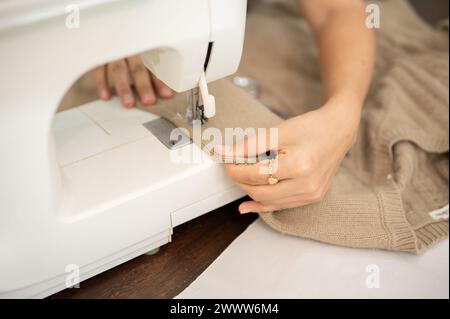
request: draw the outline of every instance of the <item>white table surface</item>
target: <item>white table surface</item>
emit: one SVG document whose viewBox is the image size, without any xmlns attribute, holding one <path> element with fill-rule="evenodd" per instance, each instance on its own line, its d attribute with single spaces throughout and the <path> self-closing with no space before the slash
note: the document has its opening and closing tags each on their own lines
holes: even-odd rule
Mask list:
<svg viewBox="0 0 450 319">
<path fill-rule="evenodd" d="M 184 291 L 176 298 L 449 298 L 449 249 L 448 240 L 441 242 L 422 255 L 377 250 L 355 249 L 334 246 L 295 237 L 283 235 L 270 229 L 262 220 L 258 219 L 243 233 Z"/>
</svg>

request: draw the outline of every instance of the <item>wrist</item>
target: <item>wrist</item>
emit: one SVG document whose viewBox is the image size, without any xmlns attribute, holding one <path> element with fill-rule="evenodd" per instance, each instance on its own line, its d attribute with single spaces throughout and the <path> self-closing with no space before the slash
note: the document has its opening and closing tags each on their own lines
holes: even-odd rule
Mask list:
<svg viewBox="0 0 450 319">
<path fill-rule="evenodd" d="M 337 95 L 332 97 L 322 106 L 321 111 L 325 114 L 328 124 L 332 127 L 336 134 L 340 134 L 348 140 L 349 146 L 353 145 L 356 140 L 360 122 L 363 102 L 355 96 L 347 95 Z"/>
<path fill-rule="evenodd" d="M 360 114 L 362 109 L 365 97 L 358 93 L 354 91 L 350 90 L 342 90 L 328 97 L 324 106 L 332 108 L 344 108 L 347 112 L 350 111 L 356 114 Z"/>
</svg>

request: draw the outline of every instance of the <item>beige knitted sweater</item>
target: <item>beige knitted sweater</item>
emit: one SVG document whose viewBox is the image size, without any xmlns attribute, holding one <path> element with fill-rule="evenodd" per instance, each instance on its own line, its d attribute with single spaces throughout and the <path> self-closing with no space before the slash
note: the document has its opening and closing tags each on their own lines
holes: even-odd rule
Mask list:
<svg viewBox="0 0 450 319">
<path fill-rule="evenodd" d="M 363 248 L 376 248 L 419 253 L 448 236 L 448 218 L 443 210 L 432 212 L 448 205 L 449 158 L 448 33 L 430 27 L 420 20 L 405 2 L 396 0 L 381 2 L 381 27 L 378 31 L 378 48 L 376 72 L 363 114 L 358 141 L 344 161 L 325 199 L 320 203 L 283 211 L 260 214 L 261 218 L 274 229 L 284 233 L 338 245 Z M 226 79 L 212 84 L 211 91 L 216 97 L 217 115 L 204 126 L 223 129 L 227 127 L 271 127 L 280 122 L 282 117 L 298 115 L 320 105 L 321 93 L 316 48 L 304 20 L 285 3 L 263 3 L 252 6 L 248 15 L 245 47 L 240 73 L 251 76 L 262 82 L 262 102 L 271 106 L 272 112 Z M 186 107 L 186 95 L 178 95 L 175 100 L 160 102 L 155 106 L 141 108 L 166 117 L 177 125 L 190 128 L 177 114 Z"/>
</svg>

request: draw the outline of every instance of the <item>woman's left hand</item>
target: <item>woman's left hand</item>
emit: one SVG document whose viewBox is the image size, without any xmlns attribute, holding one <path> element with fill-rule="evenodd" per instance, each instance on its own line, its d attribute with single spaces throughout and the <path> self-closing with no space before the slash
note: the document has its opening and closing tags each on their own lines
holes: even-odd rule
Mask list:
<svg viewBox="0 0 450 319">
<path fill-rule="evenodd" d="M 268 165 L 268 160 L 249 165 L 225 164 L 227 173 L 253 200 L 244 202 L 239 206 L 240 213 L 276 211 L 283 209 L 297 207 L 321 201 L 326 193 L 343 159 L 348 151 L 355 142 L 360 119 L 361 106 L 344 103 L 335 99 L 318 109 L 290 119 L 277 126 L 278 130 L 278 156 L 273 175 L 279 182 L 273 185 L 268 184 L 268 174 L 261 174 L 263 170 L 260 165 Z M 247 150 L 247 145 L 243 147 L 226 147 L 216 146 L 215 151 L 223 155 L 244 156 L 253 156 L 257 154 L 237 154 L 242 149 Z M 251 140 L 246 140 L 244 144 L 248 144 Z"/>
</svg>

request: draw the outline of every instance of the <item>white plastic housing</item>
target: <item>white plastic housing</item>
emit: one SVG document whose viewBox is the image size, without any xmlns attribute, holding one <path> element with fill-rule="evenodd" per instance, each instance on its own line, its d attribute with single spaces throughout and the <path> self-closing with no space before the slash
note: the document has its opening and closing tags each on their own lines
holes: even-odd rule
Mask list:
<svg viewBox="0 0 450 319">
<path fill-rule="evenodd" d="M 69 112 L 57 117 L 56 128 L 51 125 L 60 101 L 69 88 L 82 74 L 103 63 L 142 52 L 171 52 L 156 54 L 159 60 L 152 61 L 151 67 L 155 74 L 178 92 L 197 86 L 203 67 L 209 42 L 215 42 L 206 76 L 207 82 L 232 74 L 238 66 L 242 48 L 246 0 L 88 0 L 7 1 L 0 4 L 0 198 L 0 297 L 41 297 L 64 288 L 69 265 L 79 265 L 82 280 L 169 241 L 174 219 L 180 223 L 243 195 L 232 186 L 219 165 L 207 162 L 174 167 L 167 159 L 169 153 L 151 134 L 143 133 L 140 121 L 120 116 L 108 120 L 108 112 L 95 113 L 105 107 L 100 104 L 82 108 L 76 112 L 95 112 L 79 117 Z M 67 28 L 65 7 L 70 4 L 80 7 L 80 28 Z M 84 116 L 92 117 L 104 124 L 88 125 Z M 100 134 L 98 125 L 110 131 L 110 135 Z M 111 110 L 120 110 L 116 101 L 110 101 Z M 73 142 L 74 148 L 67 148 Z"/>
</svg>

